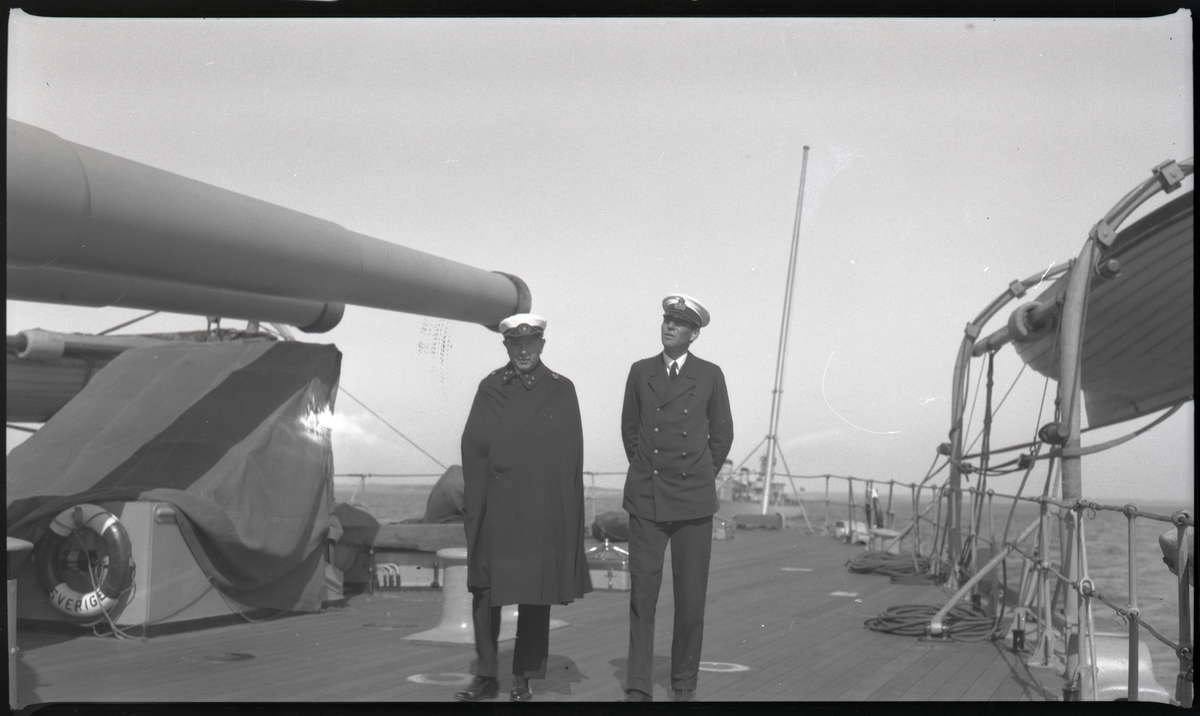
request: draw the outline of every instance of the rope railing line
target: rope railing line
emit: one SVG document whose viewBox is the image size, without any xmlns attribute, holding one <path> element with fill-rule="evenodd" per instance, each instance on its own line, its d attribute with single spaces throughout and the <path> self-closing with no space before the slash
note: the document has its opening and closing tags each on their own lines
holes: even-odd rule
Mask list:
<svg viewBox="0 0 1200 716">
<path fill-rule="evenodd" d="M 1127 621 L 1132 620 L 1155 636 L 1160 642 L 1169 647 L 1177 654 L 1179 653 L 1180 645 L 1161 635 L 1146 622 L 1140 618 L 1140 612 L 1120 607 L 1110 601 L 1093 586 L 1084 588 L 1072 584 L 1070 585 L 1086 597 L 1096 598 L 1115 612 L 1118 616 Z"/>
<path fill-rule="evenodd" d="M 440 477 L 445 473 L 335 473 L 334 477 L 372 478 L 417 478 Z"/>
<path fill-rule="evenodd" d="M 1021 555 L 1034 564 L 1036 569 L 1043 570 L 1056 578 L 1059 582 L 1068 586 L 1073 589 L 1082 596 L 1093 596 L 1110 608 L 1120 617 L 1127 620 L 1131 618 L 1152 634 L 1161 642 L 1178 653 L 1180 648 L 1178 644 L 1162 636 L 1147 623 L 1141 619 L 1139 614 L 1133 613 L 1110 602 L 1097 590 L 1092 586 L 1085 588 L 1080 584 L 1072 581 L 1048 563 L 1038 559 L 1014 545 L 1012 550 Z"/>
<path fill-rule="evenodd" d="M 1166 523 L 1194 527 L 1195 519 L 1185 509 L 1169 515 L 1144 511 L 1132 505 L 1116 506 L 1085 500 L 1065 501 L 1046 496 L 1028 497 L 997 492 L 993 489 L 982 490 L 972 485 L 960 490 L 973 497 L 984 498 L 999 498 L 1032 504 L 1051 506 L 1066 510 L 1097 512 L 1102 511 L 1119 513 Z M 828 474 L 822 475 L 795 475 L 784 473 L 778 476 L 796 479 L 832 479 L 845 480 L 851 488 L 855 481 L 867 486 L 900 486 L 909 488 L 919 494 L 925 491 L 935 493 L 932 499 L 941 499 L 936 493 L 944 493 L 946 488 L 942 486 L 903 482 L 895 480 L 880 481 L 863 478 Z M 407 478 L 439 478 L 444 473 L 390 473 L 350 472 L 346 473 L 335 473 L 333 477 L 376 478 L 400 479 Z M 798 500 L 805 505 L 821 502 L 838 507 L 862 506 L 858 500 L 848 501 L 831 500 L 815 497 L 806 499 L 802 497 Z M 589 476 L 620 476 L 628 473 L 622 471 L 594 471 L 586 470 L 582 473 Z M 933 522 L 922 513 L 920 519 Z M 893 510 L 887 510 L 886 515 L 895 516 Z"/>
</svg>

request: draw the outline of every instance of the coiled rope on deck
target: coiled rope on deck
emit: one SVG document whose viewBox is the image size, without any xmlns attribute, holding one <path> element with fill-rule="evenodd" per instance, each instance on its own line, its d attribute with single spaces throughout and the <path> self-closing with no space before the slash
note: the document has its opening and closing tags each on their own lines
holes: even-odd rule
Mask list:
<svg viewBox="0 0 1200 716">
<path fill-rule="evenodd" d="M 906 636 L 924 636 L 932 619 L 941 607 L 921 604 L 910 604 L 891 607 L 880 615 L 866 620 L 864 624 L 867 628 L 881 632 Z M 960 604 L 951 608 L 944 619 L 943 632 L 956 641 L 983 641 L 991 639 L 996 627 L 996 619 L 985 614 L 974 606 Z"/>
<path fill-rule="evenodd" d="M 857 573 L 874 573 L 892 577 L 894 581 L 903 581 L 911 583 L 915 581 L 931 583 L 937 580 L 931 571 L 931 561 L 926 557 L 909 553 L 901 554 L 894 554 L 884 551 L 865 551 L 847 561 L 846 565 L 850 571 Z"/>
</svg>

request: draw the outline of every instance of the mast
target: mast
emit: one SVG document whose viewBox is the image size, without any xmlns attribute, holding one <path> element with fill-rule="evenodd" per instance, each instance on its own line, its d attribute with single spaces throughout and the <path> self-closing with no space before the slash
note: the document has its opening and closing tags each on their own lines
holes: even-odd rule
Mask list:
<svg viewBox="0 0 1200 716">
<path fill-rule="evenodd" d="M 771 489 L 775 472 L 777 451 L 779 450 L 777 432 L 781 408 L 781 400 L 791 311 L 794 289 L 794 278 L 798 255 L 798 247 L 809 146 L 803 146 L 802 167 L 794 223 L 785 294 L 771 406 L 770 431 L 767 437 L 767 469 L 764 478 L 762 505 L 762 514 L 767 515 Z"/>
</svg>

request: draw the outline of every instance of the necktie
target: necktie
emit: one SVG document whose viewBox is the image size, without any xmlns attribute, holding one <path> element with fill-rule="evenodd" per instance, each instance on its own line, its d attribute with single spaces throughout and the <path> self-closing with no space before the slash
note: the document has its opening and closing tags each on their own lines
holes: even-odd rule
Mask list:
<svg viewBox="0 0 1200 716">
<path fill-rule="evenodd" d="M 670 368 L 669 377 L 669 381 L 672 383 L 678 374 L 678 366 L 677 362 L 672 361 Z"/>
</svg>

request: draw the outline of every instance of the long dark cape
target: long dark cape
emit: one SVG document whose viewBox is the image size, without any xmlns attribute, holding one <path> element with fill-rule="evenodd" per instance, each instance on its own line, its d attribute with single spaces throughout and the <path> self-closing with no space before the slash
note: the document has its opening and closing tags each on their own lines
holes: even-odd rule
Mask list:
<svg viewBox="0 0 1200 716">
<path fill-rule="evenodd" d="M 572 381 L 540 365 L 533 371 L 534 385 L 527 390 L 517 377 L 506 387 L 503 383 L 505 368 L 493 372 L 481 382 L 462 437 L 465 521 L 468 549 L 468 587 L 490 587 L 492 604 L 552 604 L 569 602 L 592 590 L 584 551 L 583 446 L 578 400 Z"/>
</svg>

